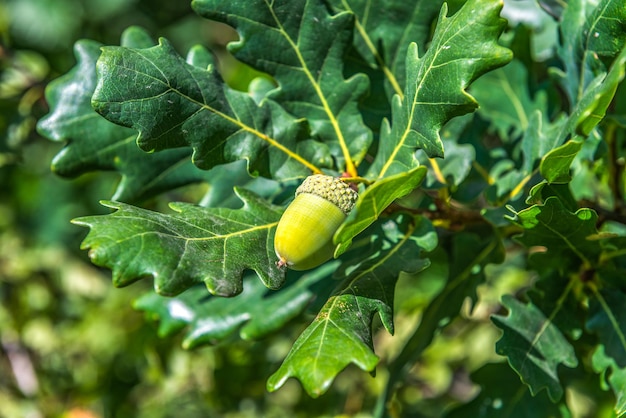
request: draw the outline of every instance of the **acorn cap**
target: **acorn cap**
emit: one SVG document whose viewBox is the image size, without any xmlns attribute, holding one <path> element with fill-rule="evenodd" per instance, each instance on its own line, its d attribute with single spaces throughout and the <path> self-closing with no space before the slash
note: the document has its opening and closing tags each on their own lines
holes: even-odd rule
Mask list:
<svg viewBox="0 0 626 418">
<path fill-rule="evenodd" d="M 317 174 L 307 177 L 297 189 L 295 195 L 306 193 L 317 195 L 329 201 L 337 206 L 347 216 L 354 206 L 359 194 L 349 186 L 350 185 L 338 178 L 326 175 Z"/>
</svg>

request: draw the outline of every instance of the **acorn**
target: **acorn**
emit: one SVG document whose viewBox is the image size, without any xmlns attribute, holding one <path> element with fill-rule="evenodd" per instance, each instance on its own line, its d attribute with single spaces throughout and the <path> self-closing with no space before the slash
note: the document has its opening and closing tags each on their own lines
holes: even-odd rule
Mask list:
<svg viewBox="0 0 626 418">
<path fill-rule="evenodd" d="M 318 266 L 333 257 L 335 247 L 333 243 L 333 236 L 353 208 L 358 197 L 358 193 L 345 182 L 338 178 L 326 175 L 317 174 L 307 177 L 304 181 L 296 190 L 295 198 L 284 212 L 278 224 L 275 235 L 274 243 L 276 255 L 280 260 L 276 263 L 280 267 L 287 267 L 294 270 L 307 270 Z"/>
</svg>

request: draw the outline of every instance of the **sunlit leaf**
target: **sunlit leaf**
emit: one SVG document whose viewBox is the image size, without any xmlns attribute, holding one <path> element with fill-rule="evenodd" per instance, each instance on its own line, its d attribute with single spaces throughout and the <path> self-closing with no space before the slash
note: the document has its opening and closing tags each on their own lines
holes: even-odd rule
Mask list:
<svg viewBox="0 0 626 418">
<path fill-rule="evenodd" d="M 604 348 L 601 344 L 592 355 L 592 362 L 594 370 L 602 375 L 602 379 L 606 381 L 611 388 L 615 395 L 616 399 L 614 410 L 618 418 L 626 414 L 626 368 L 618 366 L 613 358 L 606 355 Z"/>
<path fill-rule="evenodd" d="M 168 41 L 161 39 L 158 46 L 145 49 L 118 47 L 105 47 L 97 65 L 99 79 L 92 100 L 92 106 L 105 117 L 118 124 L 139 130 L 138 144 L 145 151 L 155 151 L 186 146 L 193 148 L 193 162 L 199 167 L 205 169 L 241 159 L 249 160 L 249 172 L 282 179 L 301 177 L 331 163 L 322 143 L 311 146 L 303 120 L 297 121 L 273 101 L 265 101 L 259 106 L 250 95 L 229 89 L 211 65 L 206 69 L 190 65 L 176 53 Z"/>
<path fill-rule="evenodd" d="M 242 292 L 242 276 L 245 269 L 254 270 L 267 287 L 279 288 L 284 280 L 284 272 L 276 267 L 272 242 L 274 229 L 282 212 L 278 209 L 268 204 L 245 189 L 239 189 L 237 193 L 245 205 L 241 209 L 205 208 L 183 203 L 170 204 L 175 214 L 163 214 L 116 202 L 106 202 L 105 205 L 117 210 L 109 215 L 83 217 L 73 220 L 77 224 L 92 228 L 81 247 L 90 250 L 90 257 L 94 263 L 111 269 L 115 286 L 125 286 L 141 278 L 153 277 L 156 292 L 163 295 L 175 295 L 198 283 L 205 283 L 211 293 L 224 296 L 231 296 Z"/>
<path fill-rule="evenodd" d="M 498 45 L 497 40 L 506 22 L 499 17 L 501 4 L 486 0 L 469 0 L 456 14 L 446 18 L 447 6 L 442 8 L 432 41 L 427 51 L 420 55 L 415 44 L 409 46 L 406 58 L 406 85 L 402 96 L 397 95 L 393 97 L 391 122 L 385 121 L 381 129 L 380 143 L 376 157 L 368 172 L 369 177 L 381 178 L 412 169 L 418 165 L 414 152 L 421 148 L 430 157 L 443 157 L 444 151 L 439 132 L 445 123 L 454 117 L 473 111 L 477 105 L 475 99 L 465 91 L 475 79 L 486 72 L 503 65 L 511 59 L 511 51 Z"/>
<path fill-rule="evenodd" d="M 383 179 L 378 181 L 361 193 L 355 207 L 346 220 L 340 227 L 336 233 L 333 241 L 338 245 L 335 256 L 342 254 L 350 245 L 354 237 L 361 232 L 378 219 L 386 208 L 397 199 L 406 195 L 416 188 L 422 181 L 426 173 L 426 167 L 418 167 L 413 170 Z"/>
<path fill-rule="evenodd" d="M 291 114 L 308 119 L 313 136 L 329 145 L 332 154 L 338 161 L 339 170 L 343 172 L 343 166 L 352 175 L 356 174 L 351 168 L 352 162 L 359 163 L 363 158 L 372 138 L 371 132 L 365 125 L 357 108 L 358 101 L 364 96 L 368 87 L 367 78 L 362 74 L 345 79 L 343 75 L 343 54 L 351 43 L 354 17 L 348 13 L 330 15 L 325 4 L 318 0 L 285 0 L 269 2 L 260 0 L 248 1 L 243 3 L 212 0 L 195 0 L 191 3 L 195 11 L 202 16 L 229 24 L 239 32 L 240 40 L 229 45 L 229 49 L 235 57 L 257 69 L 273 76 L 280 86 L 269 96 L 285 107 Z"/>
<path fill-rule="evenodd" d="M 336 375 L 352 362 L 363 370 L 372 371 L 378 362 L 378 358 L 374 353 L 371 328 L 374 315 L 378 313 L 386 329 L 393 334 L 393 297 L 395 284 L 401 271 L 415 272 L 427 267 L 428 261 L 420 258 L 421 247 L 412 235 L 420 236 L 431 231 L 433 226 L 423 220 L 417 231 L 413 225 L 403 225 L 409 229 L 405 232 L 392 223 L 388 225 L 387 237 L 379 254 L 366 261 L 347 276 L 328 300 L 312 323 L 299 337 L 281 366 L 268 380 L 268 390 L 276 390 L 290 377 L 296 377 L 311 396 L 317 397 L 326 391 Z"/>
</svg>

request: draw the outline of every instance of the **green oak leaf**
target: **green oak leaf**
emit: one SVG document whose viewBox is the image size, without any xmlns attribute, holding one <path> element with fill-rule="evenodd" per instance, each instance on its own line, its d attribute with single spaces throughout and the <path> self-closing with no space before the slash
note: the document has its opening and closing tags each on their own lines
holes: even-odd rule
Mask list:
<svg viewBox="0 0 626 418">
<path fill-rule="evenodd" d="M 356 21 L 354 31 L 354 46 L 366 66 L 377 69 L 383 73 L 388 89 L 389 100 L 395 94 L 402 94 L 405 82 L 406 70 L 405 56 L 410 43 L 414 42 L 420 50 L 425 50 L 431 35 L 432 23 L 437 17 L 444 1 L 440 0 L 420 0 L 409 2 L 398 0 L 383 2 L 373 2 L 365 0 L 330 0 L 330 6 L 337 12 L 347 11 L 355 15 Z"/>
<path fill-rule="evenodd" d="M 580 260 L 591 266 L 597 264 L 601 251 L 600 244 L 596 241 L 587 239 L 598 232 L 596 227 L 597 215 L 593 210 L 584 208 L 574 212 L 567 210 L 559 198 L 553 196 L 547 198 L 543 204 L 537 204 L 516 213 L 514 218 L 508 218 L 513 222 L 524 229 L 523 233 L 514 238 L 527 247 L 538 246 L 546 248 L 549 255 L 554 258 L 566 257 L 572 253 Z"/>
<path fill-rule="evenodd" d="M 577 367 L 578 361 L 574 349 L 551 319 L 531 303 L 525 304 L 518 301 L 511 296 L 505 295 L 502 299 L 503 305 L 508 309 L 509 313 L 507 317 L 496 315 L 492 316 L 492 321 L 505 332 L 496 345 L 496 350 L 498 354 L 506 356 L 511 366 L 529 387 L 533 396 L 545 388 L 550 399 L 555 403 L 563 397 L 563 388 L 557 373 L 557 367 L 562 364 L 568 367 Z"/>
<path fill-rule="evenodd" d="M 618 87 L 624 78 L 626 71 L 626 45 L 613 62 L 607 73 L 602 73 L 588 83 L 580 98 L 572 110 L 568 121 L 559 137 L 564 138 L 569 134 L 576 134 L 585 137 L 589 136 L 592 131 L 604 117 L 609 106 L 615 96 Z"/>
<path fill-rule="evenodd" d="M 113 197 L 114 200 L 142 200 L 162 192 L 193 182 L 202 180 L 206 174 L 191 165 L 189 150 L 177 149 L 158 154 L 148 154 L 141 151 L 136 144 L 136 131 L 111 123 L 95 112 L 91 106 L 91 98 L 96 86 L 96 62 L 101 53 L 100 49 L 102 45 L 94 41 L 84 40 L 77 42 L 74 48 L 78 64 L 66 74 L 50 83 L 46 90 L 46 96 L 52 111 L 38 122 L 38 131 L 53 141 L 67 141 L 66 145 L 55 157 L 52 163 L 52 170 L 61 176 L 74 177 L 87 172 L 98 170 L 117 171 L 121 176 L 121 180 Z M 147 33 L 142 29 L 131 27 L 125 31 L 122 37 L 122 44 L 129 46 L 150 46 L 154 44 Z"/>
<path fill-rule="evenodd" d="M 504 417 L 513 418 L 538 418 L 538 411 L 542 411 L 540 417 L 563 418 L 571 417 L 564 401 L 553 403 L 545 393 L 531 394 L 506 363 L 490 363 L 483 366 L 471 374 L 471 381 L 481 386 L 481 392 L 471 401 L 455 408 L 445 415 L 445 418 L 500 418 Z"/>
<path fill-rule="evenodd" d="M 601 58 L 612 57 L 625 47 L 626 39 L 626 9 L 621 0 L 603 0 L 597 3 L 580 0 L 573 0 L 568 2 L 563 12 L 560 24 L 561 38 L 563 42 L 558 51 L 560 57 L 564 65 L 564 71 L 554 71 L 560 75 L 564 87 L 572 104 L 579 102 L 583 97 L 584 93 L 599 75 L 606 72 L 605 66 Z"/>
<path fill-rule="evenodd" d="M 526 204 L 541 204 L 550 197 L 553 196 L 558 198 L 565 208 L 571 212 L 574 212 L 579 209 L 578 203 L 573 196 L 569 184 L 557 183 L 549 184 L 545 179 L 543 181 L 537 184 L 530 189 L 529 194 L 526 200 Z"/>
<path fill-rule="evenodd" d="M 352 176 L 357 174 L 351 166 L 354 161 L 357 165 L 363 159 L 372 139 L 372 134 L 363 121 L 357 106 L 366 93 L 369 85 L 367 77 L 360 73 L 346 80 L 343 75 L 343 54 L 351 43 L 354 18 L 350 13 L 329 14 L 327 7 L 321 0 L 280 0 L 271 2 L 260 0 L 241 2 L 225 2 L 217 0 L 193 0 L 192 7 L 201 16 L 228 24 L 236 29 L 240 36 L 240 40 L 229 45 L 229 49 L 237 59 L 274 77 L 279 87 L 268 96 L 278 102 L 294 116 L 308 119 L 313 136 L 328 145 L 340 168 L 345 167 Z"/>
<path fill-rule="evenodd" d="M 490 122 L 503 141 L 511 141 L 520 137 L 536 121 L 532 121 L 534 112 L 541 111 L 540 115 L 544 115 L 547 108 L 547 97 L 544 91 L 540 91 L 532 98 L 528 85 L 528 71 L 521 61 L 514 59 L 505 66 L 488 73 L 473 82 L 470 92 L 480 104 L 477 113 Z M 539 122 L 548 123 L 547 118 L 543 116 Z"/>
<path fill-rule="evenodd" d="M 104 202 L 105 206 L 117 209 L 113 214 L 76 218 L 73 223 L 91 228 L 82 245 L 83 249 L 90 249 L 90 256 L 94 264 L 112 269 L 114 285 L 121 287 L 145 277 L 153 277 L 155 291 L 162 295 L 175 295 L 196 284 L 204 282 L 212 295 L 231 296 L 242 292 L 242 276 L 245 270 L 254 270 L 266 286 L 273 289 L 279 288 L 284 282 L 284 272 L 276 266 L 272 242 L 274 229 L 282 212 L 279 208 L 270 205 L 246 189 L 235 189 L 244 205 L 239 209 L 217 208 L 206 208 L 184 203 L 171 203 L 174 214 L 163 214 L 117 202 Z"/>
<path fill-rule="evenodd" d="M 386 208 L 397 199 L 405 196 L 418 187 L 426 175 L 427 169 L 421 166 L 409 171 L 385 178 L 376 182 L 372 185 L 368 187 L 360 194 L 355 206 L 346 220 L 339 228 L 334 235 L 334 242 L 337 246 L 335 253 L 335 257 L 337 257 L 348 249 L 354 237 L 364 230 L 378 219 Z"/>
<path fill-rule="evenodd" d="M 391 221 L 382 227 L 386 230 L 386 237 L 379 254 L 365 261 L 348 275 L 324 305 L 312 323 L 299 337 L 281 366 L 269 379 L 267 384 L 268 390 L 273 391 L 281 387 L 290 376 L 299 379 L 309 396 L 318 397 L 326 391 L 337 374 L 352 362 L 365 371 L 373 371 L 379 359 L 374 353 L 371 328 L 374 315 L 378 312 L 384 326 L 389 332 L 393 334 L 393 303 L 394 287 L 401 271 L 416 272 L 428 267 L 428 261 L 420 258 L 420 240 L 413 238 L 433 232 L 429 222 L 419 222 L 419 230 L 415 230 L 416 226 L 403 221 L 401 226 Z M 408 228 L 404 232 L 401 228 Z"/>
<path fill-rule="evenodd" d="M 616 402 L 614 409 L 617 417 L 623 417 L 626 413 L 626 368 L 618 366 L 613 358 L 606 355 L 604 347 L 599 345 L 593 355 L 591 360 L 594 369 L 597 373 L 601 373 L 602 380 L 607 382 L 615 394 Z"/>
<path fill-rule="evenodd" d="M 501 3 L 485 0 L 469 0 L 454 16 L 446 17 L 447 5 L 442 7 L 432 41 L 427 51 L 420 57 L 415 43 L 409 46 L 406 57 L 406 86 L 402 95 L 395 95 L 392 101 L 392 118 L 391 125 L 386 119 L 383 123 L 377 155 L 368 172 L 368 178 L 381 178 L 409 170 L 419 165 L 414 152 L 421 148 L 430 157 L 443 157 L 444 152 L 439 132 L 445 123 L 454 117 L 469 113 L 477 107 L 477 103 L 466 91 L 470 84 L 481 75 L 510 61 L 512 52 L 496 43 L 498 38 L 505 26 L 505 21 L 499 17 Z"/>
<path fill-rule="evenodd" d="M 521 142 L 521 149 L 524 155 L 524 160 L 521 172 L 525 174 L 530 174 L 533 170 L 537 161 L 541 161 L 547 154 L 560 144 L 559 132 L 568 120 L 564 114 L 559 115 L 554 121 L 549 122 L 545 120 L 545 115 L 548 110 L 546 108 L 541 110 L 536 110 L 530 114 L 528 125 Z"/>
<path fill-rule="evenodd" d="M 247 169 L 245 160 L 240 160 L 232 163 L 217 166 L 212 169 L 207 171 L 208 180 L 207 181 L 208 189 L 202 198 L 198 205 L 203 207 L 240 208 L 242 204 L 241 200 L 235 192 L 235 187 L 245 188 L 252 191 L 261 197 L 271 201 L 282 192 L 283 188 L 279 182 L 261 177 L 252 178 Z"/>
<path fill-rule="evenodd" d="M 247 278 L 242 293 L 233 298 L 224 298 L 214 297 L 208 294 L 205 286 L 194 286 L 183 293 L 174 297 L 164 297 L 152 292 L 146 294 L 135 301 L 134 307 L 147 313 L 150 317 L 160 320 L 158 332 L 161 337 L 171 336 L 187 327 L 183 340 L 183 347 L 189 349 L 208 344 L 214 344 L 225 341 L 232 335 L 238 332 L 240 337 L 247 340 L 262 338 L 284 327 L 289 321 L 303 313 L 306 308 L 317 296 L 311 288 L 313 284 L 321 280 L 328 280 L 340 262 L 332 262 L 302 276 L 277 292 L 269 290 L 258 280 Z"/>
<path fill-rule="evenodd" d="M 207 69 L 191 65 L 179 56 L 167 40 L 161 38 L 159 45 L 149 48 L 104 47 L 97 64 L 98 82 L 92 98 L 92 106 L 106 118 L 118 124 L 139 130 L 138 145 L 147 152 L 187 146 L 193 149 L 192 161 L 200 168 L 208 169 L 218 165 L 242 159 L 248 160 L 250 173 L 281 179 L 301 177 L 332 163 L 323 143 L 311 144 L 304 121 L 295 119 L 273 101 L 265 100 L 259 106 L 249 94 L 228 89 L 211 64 Z"/>
<path fill-rule="evenodd" d="M 619 368 L 626 368 L 626 295 L 623 291 L 613 288 L 609 288 L 598 290 L 594 289 L 594 294 L 595 298 L 591 298 L 589 315 L 586 326 L 589 331 L 598 335 L 600 344 L 604 347 L 604 353 L 614 361 Z"/>
<path fill-rule="evenodd" d="M 553 149 L 545 155 L 540 164 L 540 174 L 546 179 L 549 184 L 556 183 L 567 183 L 571 180 L 570 169 L 572 162 L 582 147 L 582 141 L 571 140 L 561 146 Z"/>
</svg>

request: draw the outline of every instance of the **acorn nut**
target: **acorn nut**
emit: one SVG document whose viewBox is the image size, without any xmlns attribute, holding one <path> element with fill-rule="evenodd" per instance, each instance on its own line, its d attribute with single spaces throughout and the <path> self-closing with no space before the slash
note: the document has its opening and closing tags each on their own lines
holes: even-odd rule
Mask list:
<svg viewBox="0 0 626 418">
<path fill-rule="evenodd" d="M 274 242 L 275 252 L 279 259 L 277 264 L 280 268 L 286 266 L 294 270 L 307 270 L 318 266 L 333 257 L 335 247 L 333 243 L 333 236 L 354 206 L 359 194 L 345 182 L 338 178 L 326 175 L 317 174 L 307 177 L 304 181 L 296 190 L 295 198 L 283 213 L 276 230 Z"/>
</svg>

